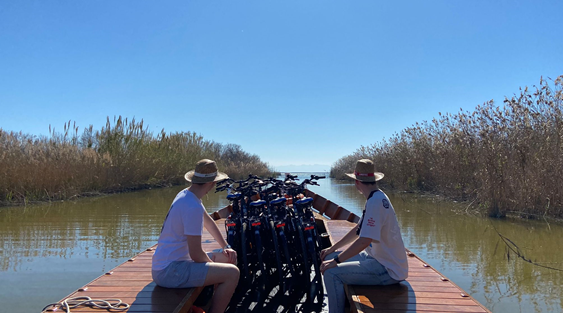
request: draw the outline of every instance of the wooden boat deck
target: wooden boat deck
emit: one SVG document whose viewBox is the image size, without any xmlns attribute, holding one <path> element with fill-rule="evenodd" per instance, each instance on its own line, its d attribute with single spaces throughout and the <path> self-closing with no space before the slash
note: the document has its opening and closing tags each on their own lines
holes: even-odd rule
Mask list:
<svg viewBox="0 0 563 313">
<path fill-rule="evenodd" d="M 155 245 L 94 280 L 70 295 L 64 299 L 79 297 L 89 297 L 93 299 L 119 299 L 124 302 L 130 304 L 130 308 L 119 312 L 141 312 L 172 313 L 189 312 L 193 303 L 203 288 L 170 289 L 157 286 L 152 280 L 151 269 L 152 257 L 156 248 Z M 210 251 L 222 248 L 205 229 L 202 238 L 202 244 L 204 251 Z M 83 306 L 70 310 L 74 312 L 107 312 L 106 310 Z M 224 233 L 224 219 L 216 222 Z"/>
<path fill-rule="evenodd" d="M 411 252 L 407 251 L 409 258 L 409 279 L 395 286 L 367 286 L 349 285 L 346 290 L 350 304 L 350 313 L 371 313 L 454 312 L 490 312 L 464 291 Z M 169 289 L 156 286 L 151 277 L 151 263 L 156 245 L 143 252 L 89 283 L 64 299 L 85 296 L 95 299 L 117 298 L 131 305 L 130 309 L 120 312 L 144 312 L 167 313 L 189 312 L 193 303 L 203 288 Z M 330 236 L 331 243 L 334 243 L 345 235 L 358 221 L 359 217 L 322 197 L 310 193 L 314 198 L 314 206 L 319 215 L 337 217 L 332 219 L 320 218 Z M 202 244 L 205 252 L 221 248 L 209 233 L 204 230 Z M 229 213 L 230 207 L 211 214 L 225 237 L 224 219 Z M 81 307 L 72 310 L 72 312 L 104 312 L 105 310 L 97 308 Z"/>
<path fill-rule="evenodd" d="M 407 250 L 409 266 L 409 276 L 407 280 L 397 285 L 391 286 L 369 286 L 349 285 L 346 290 L 350 306 L 350 312 L 359 313 L 363 312 L 367 313 L 432 312 L 490 312 L 464 291 L 436 270 L 424 262 L 413 253 Z M 329 220 L 324 222 L 333 243 L 339 240 L 356 224 L 343 220 Z"/>
</svg>

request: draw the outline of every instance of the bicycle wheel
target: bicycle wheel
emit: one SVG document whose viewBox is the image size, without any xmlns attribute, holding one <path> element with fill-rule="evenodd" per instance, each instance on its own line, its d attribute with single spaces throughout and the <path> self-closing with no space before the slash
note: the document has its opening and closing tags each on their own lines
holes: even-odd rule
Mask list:
<svg viewBox="0 0 563 313">
<path fill-rule="evenodd" d="M 247 223 L 243 221 L 240 234 L 241 242 L 240 247 L 241 245 L 241 252 L 240 250 L 241 260 L 241 264 L 243 268 L 243 275 L 244 281 L 248 282 L 249 278 L 249 268 L 248 264 L 247 247 L 248 246 L 246 232 L 247 234 Z"/>
<path fill-rule="evenodd" d="M 308 302 L 313 306 L 315 298 L 318 298 L 316 303 L 321 303 L 321 306 L 323 300 L 322 296 L 324 296 L 323 292 L 322 279 L 320 269 L 320 256 L 316 249 L 315 245 L 315 241 L 313 237 L 313 229 L 306 229 L 307 243 L 309 256 L 315 272 L 313 277 L 311 281 L 308 298 Z"/>
<path fill-rule="evenodd" d="M 284 280 L 283 285 L 283 289 L 282 289 L 284 293 L 292 287 L 292 282 L 295 277 L 294 270 L 293 272 L 293 267 L 289 250 L 288 243 L 283 227 L 279 227 L 278 230 L 283 253 L 285 258 L 284 258 L 287 265 L 286 266 L 290 279 L 286 280 Z"/>
<path fill-rule="evenodd" d="M 302 259 L 300 260 L 302 265 L 302 269 L 303 273 L 302 273 L 304 281 L 306 281 L 308 285 L 310 282 L 310 265 L 308 259 L 306 240 L 301 221 L 296 222 L 297 233 L 299 237 L 299 240 L 302 253 Z"/>
<path fill-rule="evenodd" d="M 260 233 L 260 228 L 256 226 L 253 226 L 254 230 L 254 241 L 256 249 L 257 264 L 257 268 L 254 272 L 254 276 L 255 280 L 254 281 L 259 283 L 256 294 L 257 294 L 256 298 L 256 302 L 261 303 L 262 296 L 265 292 L 265 278 L 266 274 L 262 254 L 262 239 Z M 258 269 L 260 272 L 260 276 L 258 276 Z"/>
<path fill-rule="evenodd" d="M 276 226 L 273 220 L 269 221 L 270 228 L 273 244 L 273 248 L 275 252 L 275 256 L 277 269 L 279 280 L 279 281 L 280 286 L 283 282 L 283 267 L 280 254 L 278 240 L 276 230 Z"/>
</svg>

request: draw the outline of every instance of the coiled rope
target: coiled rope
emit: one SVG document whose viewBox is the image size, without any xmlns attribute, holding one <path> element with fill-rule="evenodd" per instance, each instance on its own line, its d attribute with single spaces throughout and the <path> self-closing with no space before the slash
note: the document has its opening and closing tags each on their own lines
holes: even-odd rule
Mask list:
<svg viewBox="0 0 563 313">
<path fill-rule="evenodd" d="M 80 297 L 68 298 L 58 303 L 52 303 L 48 305 L 43 308 L 42 312 L 50 312 L 55 311 L 59 309 L 64 309 L 67 313 L 71 313 L 70 310 L 78 307 L 83 305 L 88 306 L 92 308 L 97 308 L 109 310 L 116 310 L 121 311 L 126 310 L 131 306 L 128 304 L 123 302 L 119 299 L 92 299 L 86 296 Z"/>
</svg>

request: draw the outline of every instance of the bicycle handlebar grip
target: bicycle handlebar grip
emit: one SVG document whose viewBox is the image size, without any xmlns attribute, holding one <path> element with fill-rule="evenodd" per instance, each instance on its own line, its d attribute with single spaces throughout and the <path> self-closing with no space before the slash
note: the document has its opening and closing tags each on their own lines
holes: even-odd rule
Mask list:
<svg viewBox="0 0 563 313">
<path fill-rule="evenodd" d="M 318 179 L 323 179 L 327 177 L 325 176 L 323 176 L 311 175 L 311 179 L 317 180 Z"/>
<path fill-rule="evenodd" d="M 226 179 L 223 179 L 219 181 L 215 184 L 220 185 L 221 185 L 225 183 L 230 181 L 232 179 L 228 178 L 224 178 Z"/>
</svg>

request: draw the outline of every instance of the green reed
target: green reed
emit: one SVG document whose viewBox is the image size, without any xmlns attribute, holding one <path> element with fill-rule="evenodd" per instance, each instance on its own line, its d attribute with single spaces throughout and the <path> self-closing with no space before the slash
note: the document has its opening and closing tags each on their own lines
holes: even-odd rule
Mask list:
<svg viewBox="0 0 563 313">
<path fill-rule="evenodd" d="M 121 116 L 112 120 L 108 117 L 106 125 L 99 130 L 94 130 L 92 125 L 81 132 L 74 122 L 65 123 L 62 134 L 49 127 L 50 136 L 37 136 L 0 130 L 0 204 L 8 205 L 33 201 L 59 200 L 92 194 L 118 192 L 160 186 L 179 184 L 185 182 L 183 176 L 201 158 L 209 158 L 217 161 L 220 170 L 235 178 L 242 178 L 250 173 L 265 176 L 272 174 L 272 169 L 257 156 L 247 153 L 240 146 L 232 144 L 223 144 L 208 140 L 192 132 L 167 133 L 163 130 L 156 135 L 147 129 L 142 121 L 123 119 Z"/>
<path fill-rule="evenodd" d="M 471 201 L 473 207 L 486 212 L 491 216 L 502 217 L 509 213 L 515 213 L 530 218 L 540 216 L 563 217 L 563 75 L 551 82 L 541 79 L 538 87 L 520 89 L 520 94 L 504 100 L 504 106 L 496 106 L 493 100 L 480 105 L 472 112 L 460 110 L 457 114 L 439 114 L 438 118 L 413 125 L 387 139 L 359 149 L 335 162 L 331 169 L 331 177 L 344 178 L 343 173 L 352 171 L 357 159 L 366 157 L 374 160 L 378 170 L 384 172 L 386 176 L 384 183 L 395 189 L 416 192 L 432 192 L 458 200 Z"/>
</svg>

